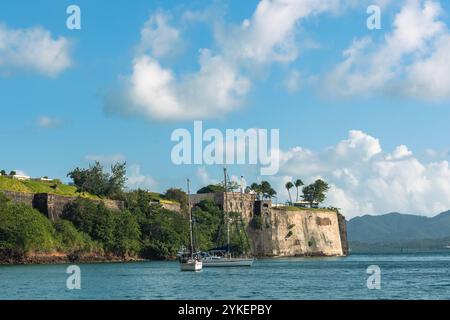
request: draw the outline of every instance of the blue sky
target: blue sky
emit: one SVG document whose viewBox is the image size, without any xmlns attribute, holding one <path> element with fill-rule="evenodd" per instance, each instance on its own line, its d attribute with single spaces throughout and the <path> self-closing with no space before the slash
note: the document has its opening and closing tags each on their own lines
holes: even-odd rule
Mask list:
<svg viewBox="0 0 450 320">
<path fill-rule="evenodd" d="M 220 178 L 221 167 L 176 166 L 171 163 L 170 153 L 174 143 L 169 140 L 172 130 L 179 128 L 192 129 L 194 119 L 202 120 L 207 128 L 260 128 L 280 130 L 280 148 L 285 157 L 279 175 L 267 178 L 279 189 L 280 201 L 288 198 L 282 186 L 287 180 L 301 176 L 307 183 L 318 177 L 326 178 L 336 188 L 329 201 L 352 215 L 401 211 L 430 215 L 450 208 L 450 182 L 447 178 L 448 155 L 450 79 L 441 74 L 436 89 L 423 70 L 446 70 L 437 57 L 450 52 L 443 43 L 448 39 L 449 5 L 448 1 L 373 1 L 381 6 L 382 30 L 369 30 L 366 26 L 368 1 L 325 1 L 285 1 L 294 13 L 288 15 L 278 24 L 273 22 L 282 1 L 193 1 L 188 3 L 180 1 L 23 1 L 0 2 L 0 104 L 2 113 L 0 167 L 10 170 L 21 170 L 32 176 L 64 177 L 74 166 L 86 166 L 96 158 L 106 163 L 115 159 L 128 161 L 132 187 L 142 186 L 162 191 L 171 186 L 184 187 L 184 180 L 189 175 L 195 182 L 195 187 Z M 142 85 L 147 85 L 168 69 L 176 79 L 171 93 L 181 113 L 199 113 L 194 118 L 166 115 L 164 102 L 153 96 L 142 96 L 145 102 L 136 106 L 128 99 L 134 87 L 128 83 L 137 70 L 135 62 L 144 56 L 150 59 L 145 66 L 160 66 L 158 70 L 146 76 Z M 202 88 L 208 81 L 195 85 L 199 68 L 199 49 L 208 48 L 213 61 L 208 70 L 213 74 L 219 66 L 229 67 L 235 75 L 232 85 L 238 92 L 230 104 L 226 91 L 223 105 L 216 108 L 214 92 L 205 97 Z M 23 56 L 24 42 L 41 49 L 40 36 L 30 37 L 31 30 L 39 27 L 50 34 L 50 41 L 65 40 L 60 49 L 58 63 Z M 68 30 L 66 9 L 71 3 L 81 7 L 82 30 Z M 350 68 L 341 73 L 335 71 L 346 62 L 343 53 L 359 41 L 366 44 L 353 59 Z M 254 166 L 232 166 L 231 175 L 245 175 L 248 182 L 263 178 Z M 290 19 L 285 33 L 276 38 L 276 31 Z M 387 52 L 400 56 L 392 61 L 380 58 Z M 255 31 L 259 12 L 266 21 Z M 121 112 L 108 112 L 111 99 Z M 153 35 L 148 39 L 141 38 L 141 30 L 146 29 Z M 384 204 L 385 194 L 391 194 L 395 199 Z M 437 30 L 422 35 L 420 27 Z M 268 5 L 270 10 L 262 13 L 262 5 Z M 186 86 L 195 93 L 182 93 Z M 264 53 L 257 55 L 255 48 L 262 48 Z M 250 48 L 250 53 L 239 49 L 243 46 Z M 250 28 L 242 28 L 247 18 Z M 176 34 L 175 39 L 168 37 L 167 32 Z M 285 86 L 291 76 L 291 89 Z M 287 52 L 276 52 L 288 45 Z M 267 41 L 274 36 L 275 46 Z M 406 29 L 401 22 L 413 24 Z M 418 16 L 418 21 L 404 21 Z M 401 175 L 402 170 L 415 173 Z"/>
</svg>

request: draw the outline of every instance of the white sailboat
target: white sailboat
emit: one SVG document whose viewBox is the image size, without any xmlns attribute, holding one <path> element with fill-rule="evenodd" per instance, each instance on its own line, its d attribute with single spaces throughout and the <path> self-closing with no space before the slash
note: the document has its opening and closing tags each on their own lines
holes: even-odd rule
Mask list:
<svg viewBox="0 0 450 320">
<path fill-rule="evenodd" d="M 227 177 L 226 168 L 224 168 L 224 199 L 223 210 L 225 215 L 225 219 L 227 230 L 227 250 L 212 250 L 208 252 L 203 252 L 202 257 L 203 267 L 251 267 L 254 261 L 254 258 L 242 257 L 232 257 L 230 251 L 230 222 L 228 210 L 226 210 L 227 198 Z"/>
<path fill-rule="evenodd" d="M 189 220 L 190 242 L 189 251 L 184 249 L 179 253 L 180 271 L 192 271 L 196 272 L 202 270 L 202 264 L 203 266 L 202 260 L 199 254 L 195 250 L 193 236 L 193 226 L 192 211 L 190 199 L 190 182 L 188 178 L 187 183 L 188 191 L 189 213 Z"/>
</svg>

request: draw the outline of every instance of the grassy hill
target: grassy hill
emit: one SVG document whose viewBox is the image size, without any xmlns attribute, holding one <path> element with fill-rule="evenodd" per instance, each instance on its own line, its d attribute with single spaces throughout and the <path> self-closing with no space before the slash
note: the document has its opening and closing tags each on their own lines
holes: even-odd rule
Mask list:
<svg viewBox="0 0 450 320">
<path fill-rule="evenodd" d="M 22 181 L 14 179 L 9 178 L 4 176 L 0 176 L 0 191 L 9 191 L 31 193 L 45 193 L 71 197 L 76 197 L 80 196 L 84 198 L 95 200 L 99 200 L 101 197 L 87 193 L 80 194 L 76 192 L 76 187 L 65 184 L 59 182 L 51 181 L 42 181 L 28 180 Z M 151 198 L 154 201 L 158 201 L 162 204 L 174 204 L 178 202 L 166 199 L 162 194 L 154 192 L 150 192 Z"/>
<path fill-rule="evenodd" d="M 32 193 L 46 193 L 74 197 L 79 196 L 96 200 L 100 199 L 99 197 L 88 193 L 80 194 L 76 192 L 76 187 L 52 181 L 41 181 L 29 180 L 21 181 L 2 176 L 0 176 L 0 191 L 10 191 Z"/>
</svg>

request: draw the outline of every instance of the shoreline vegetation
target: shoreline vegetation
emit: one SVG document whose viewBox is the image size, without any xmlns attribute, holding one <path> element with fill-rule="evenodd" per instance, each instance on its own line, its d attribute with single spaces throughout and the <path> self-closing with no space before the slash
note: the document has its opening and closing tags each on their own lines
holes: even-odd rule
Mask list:
<svg viewBox="0 0 450 320">
<path fill-rule="evenodd" d="M 163 194 L 142 190 L 126 190 L 126 163 L 113 164 L 107 172 L 99 162 L 86 169 L 76 168 L 67 175 L 74 182 L 68 185 L 57 179 L 40 178 L 23 180 L 14 176 L 14 171 L 7 175 L 4 170 L 0 171 L 0 264 L 64 263 L 83 262 L 117 262 L 151 260 L 168 260 L 175 259 L 179 249 L 188 243 L 187 195 L 182 189 L 170 188 Z M 225 243 L 225 235 L 221 227 L 223 220 L 223 214 L 220 206 L 211 200 L 204 200 L 194 206 L 193 211 L 196 220 L 195 237 L 197 247 L 206 250 Z M 74 198 L 64 208 L 60 217 L 55 222 L 29 205 L 14 202 L 3 194 L 1 190 L 34 193 L 51 193 Z M 244 192 L 253 192 L 258 199 L 272 199 L 277 193 L 266 180 L 260 184 L 253 183 Z M 251 246 L 242 239 L 242 233 L 232 230 L 230 247 L 233 254 L 239 255 L 249 251 Z M 220 184 L 202 187 L 196 193 L 224 192 L 225 187 Z M 111 209 L 105 206 L 101 199 L 123 201 L 123 208 Z M 235 182 L 227 186 L 227 192 L 233 192 L 241 187 Z M 308 194 L 304 192 L 305 197 L 309 194 L 311 205 L 320 193 Z M 178 210 L 166 209 L 164 204 L 178 204 Z"/>
<path fill-rule="evenodd" d="M 152 260 L 174 260 L 180 248 L 188 242 L 187 213 L 187 195 L 183 190 L 172 188 L 161 194 L 140 189 L 131 191 L 125 189 L 126 176 L 125 163 L 113 165 L 108 173 L 98 162 L 86 169 L 77 168 L 67 175 L 74 181 L 72 185 L 63 184 L 59 180 L 43 179 L 28 179 L 24 181 L 15 179 L 13 174 L 0 173 L 0 264 L 28 264 L 88 262 L 118 262 Z M 28 205 L 13 202 L 3 194 L 1 190 L 23 192 L 46 192 L 75 198 L 65 206 L 59 219 L 53 221 L 40 212 Z M 196 205 L 193 210 L 198 223 L 195 233 L 198 246 L 202 248 L 215 248 L 218 232 L 222 217 L 221 208 L 213 202 L 206 200 Z M 125 208 L 118 210 L 109 209 L 97 199 L 107 199 L 123 201 Z M 236 252 L 241 252 L 245 249 L 238 239 L 236 234 L 232 234 L 232 249 Z M 179 204 L 180 211 L 166 210 L 162 204 Z"/>
</svg>

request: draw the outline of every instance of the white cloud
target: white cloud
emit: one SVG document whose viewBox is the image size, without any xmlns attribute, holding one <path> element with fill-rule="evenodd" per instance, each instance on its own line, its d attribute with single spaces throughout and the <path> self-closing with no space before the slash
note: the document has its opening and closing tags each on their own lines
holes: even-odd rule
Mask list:
<svg viewBox="0 0 450 320">
<path fill-rule="evenodd" d="M 309 183 L 318 178 L 322 178 L 329 182 L 332 187 L 328 195 L 327 204 L 341 208 L 347 218 L 364 214 L 381 214 L 394 211 L 432 216 L 450 208 L 450 167 L 449 162 L 444 160 L 428 162 L 422 162 L 413 156 L 412 152 L 404 145 L 397 146 L 391 153 L 383 151 L 377 139 L 361 131 L 350 131 L 348 139 L 342 140 L 334 146 L 318 151 L 313 151 L 298 147 L 292 148 L 283 152 L 280 175 L 272 178 L 281 192 L 281 196 L 287 199 L 287 194 L 283 186 L 286 181 L 302 178 L 305 183 Z"/>
<path fill-rule="evenodd" d="M 38 127 L 43 128 L 53 128 L 57 127 L 62 124 L 62 122 L 61 120 L 57 118 L 53 118 L 48 116 L 41 116 L 37 119 L 36 123 Z"/>
<path fill-rule="evenodd" d="M 201 167 L 197 169 L 197 176 L 200 181 L 202 186 L 204 186 L 212 184 L 217 184 L 219 181 L 216 179 L 211 178 L 207 170 L 206 171 L 206 167 Z"/>
<path fill-rule="evenodd" d="M 390 154 L 387 157 L 388 160 L 396 160 L 412 156 L 412 152 L 408 149 L 408 147 L 404 145 L 399 145 L 401 146 L 397 146 L 395 150 Z"/>
<path fill-rule="evenodd" d="M 141 167 L 138 165 L 134 164 L 129 166 L 129 172 L 127 176 L 128 180 L 127 179 L 127 184 L 128 188 L 133 189 L 141 188 L 142 189 L 150 190 L 150 189 L 154 190 L 157 186 L 158 185 L 157 181 L 153 178 L 149 176 L 145 175 L 141 172 Z"/>
<path fill-rule="evenodd" d="M 447 60 L 450 55 L 450 34 L 446 25 L 441 19 L 443 11 L 439 2 L 428 0 L 406 0 L 404 5 L 394 19 L 392 32 L 386 34 L 382 42 L 376 43 L 369 37 L 355 39 L 349 48 L 344 51 L 344 60 L 325 78 L 328 88 L 337 95 L 345 96 L 364 95 L 398 95 L 406 97 L 413 97 L 428 100 L 441 100 L 450 98 L 450 65 Z"/>
<path fill-rule="evenodd" d="M 284 83 L 284 87 L 286 88 L 288 92 L 293 93 L 299 91 L 301 84 L 301 75 L 299 71 L 297 70 L 292 70 L 288 75 Z"/>
<path fill-rule="evenodd" d="M 180 52 L 182 45 L 181 32 L 177 29 L 170 25 L 171 16 L 162 12 L 158 12 L 150 17 L 146 22 L 141 30 L 141 42 L 137 50 L 142 54 L 149 51 L 150 55 L 156 58 L 160 58 L 176 54 Z"/>
<path fill-rule="evenodd" d="M 164 121 L 218 118 L 240 107 L 252 85 L 251 68 L 255 66 L 259 68 L 274 62 L 290 63 L 297 58 L 299 49 L 296 40 L 296 28 L 301 19 L 335 8 L 340 0 L 320 0 L 316 1 L 300 0 L 261 0 L 252 16 L 248 19 L 244 19 L 239 25 L 225 25 L 215 21 L 214 49 L 203 48 L 199 49 L 199 70 L 181 75 L 171 68 L 163 65 L 161 58 L 167 54 L 177 50 L 182 37 L 180 31 L 172 25 L 167 15 L 158 13 L 150 17 L 141 31 L 141 41 L 138 52 L 133 61 L 133 73 L 124 77 L 122 97 L 108 98 L 106 102 L 106 110 L 114 113 L 143 116 L 149 119 Z M 197 14 L 190 13 L 181 20 L 191 21 Z"/>
<path fill-rule="evenodd" d="M 200 72 L 184 76 L 182 79 L 177 79 L 172 70 L 163 68 L 158 61 L 147 55 L 141 56 L 134 60 L 133 73 L 126 83 L 128 97 L 127 101 L 131 102 L 131 108 L 128 112 L 143 115 L 150 119 L 154 119 L 163 121 L 193 119 L 211 117 L 218 117 L 234 109 L 239 106 L 239 99 L 246 94 L 250 86 L 249 81 L 240 75 L 233 65 L 229 63 L 220 56 L 213 56 L 209 50 L 205 49 L 201 51 L 199 63 L 201 67 Z"/>
<path fill-rule="evenodd" d="M 31 71 L 39 73 L 49 77 L 55 77 L 71 65 L 70 50 L 70 43 L 66 38 L 62 37 L 54 39 L 49 31 L 41 27 L 37 27 L 25 29 L 11 29 L 0 23 L 0 69 L 4 69 L 8 71 L 20 70 Z"/>
<path fill-rule="evenodd" d="M 340 2 L 339 0 L 318 0 L 314 1 L 302 0 L 261 0 L 251 18 L 243 20 L 240 26 L 225 26 L 217 31 L 218 40 L 226 53 L 234 58 L 253 63 L 290 62 L 294 61 L 298 56 L 299 52 L 296 37 L 296 28 L 301 19 L 337 8 Z"/>
</svg>

